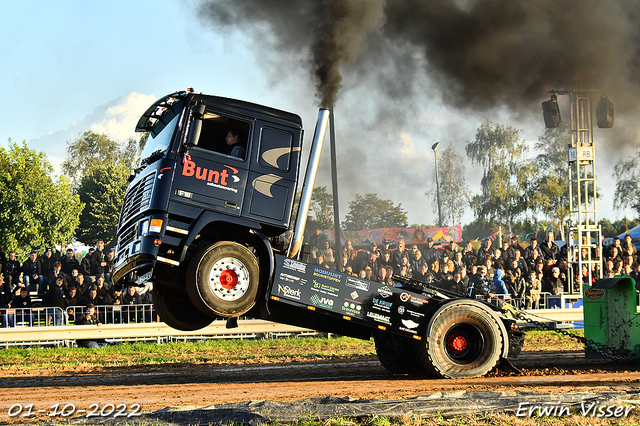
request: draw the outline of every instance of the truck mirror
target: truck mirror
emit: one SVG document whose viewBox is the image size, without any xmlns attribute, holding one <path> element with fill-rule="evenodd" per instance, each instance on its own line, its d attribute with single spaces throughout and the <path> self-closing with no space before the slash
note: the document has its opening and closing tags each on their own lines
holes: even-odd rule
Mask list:
<svg viewBox="0 0 640 426">
<path fill-rule="evenodd" d="M 188 137 L 187 144 L 189 147 L 193 146 L 197 146 L 200 136 L 202 128 L 202 119 L 205 112 L 205 106 L 201 104 L 195 106 L 192 111 L 193 120 L 191 124 Z"/>
</svg>

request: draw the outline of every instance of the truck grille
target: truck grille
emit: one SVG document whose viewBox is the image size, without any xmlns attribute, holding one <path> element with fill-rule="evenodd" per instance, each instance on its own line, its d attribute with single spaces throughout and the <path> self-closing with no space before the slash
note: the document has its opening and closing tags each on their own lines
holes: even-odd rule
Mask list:
<svg viewBox="0 0 640 426">
<path fill-rule="evenodd" d="M 136 227 L 137 223 L 130 225 L 125 231 L 121 232 L 118 238 L 118 250 L 126 248 L 134 239 L 136 235 Z"/>
<path fill-rule="evenodd" d="M 154 171 L 142 179 L 134 186 L 127 191 L 121 212 L 119 225 L 121 225 L 134 216 L 148 207 L 150 202 L 156 174 L 156 172 Z"/>
</svg>

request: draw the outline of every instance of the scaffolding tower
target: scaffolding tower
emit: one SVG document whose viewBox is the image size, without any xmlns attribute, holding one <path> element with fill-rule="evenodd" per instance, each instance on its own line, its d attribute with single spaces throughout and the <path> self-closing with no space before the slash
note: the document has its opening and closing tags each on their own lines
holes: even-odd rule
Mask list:
<svg viewBox="0 0 640 426">
<path fill-rule="evenodd" d="M 571 105 L 571 143 L 568 148 L 569 195 L 570 211 L 565 230 L 565 239 L 567 246 L 567 255 L 569 266 L 569 281 L 575 284 L 568 290 L 572 293 L 582 293 L 581 283 L 591 283 L 593 278 L 598 279 L 602 278 L 601 227 L 598 223 L 597 209 L 596 162 L 593 138 L 593 109 L 592 96 L 595 91 L 592 84 L 577 80 L 573 90 L 564 93 L 570 95 Z"/>
</svg>

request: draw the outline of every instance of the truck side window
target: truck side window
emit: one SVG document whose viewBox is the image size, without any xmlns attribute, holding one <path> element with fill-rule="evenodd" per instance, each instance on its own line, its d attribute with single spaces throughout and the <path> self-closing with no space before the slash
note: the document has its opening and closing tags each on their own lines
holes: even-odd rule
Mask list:
<svg viewBox="0 0 640 426">
<path fill-rule="evenodd" d="M 250 131 L 250 123 L 215 113 L 206 112 L 203 117 L 202 122 L 202 129 L 197 148 L 198 148 L 237 158 L 243 160 L 247 158 L 248 139 Z M 229 139 L 231 139 L 232 144 L 229 144 Z M 233 137 L 229 138 L 230 133 Z"/>
<path fill-rule="evenodd" d="M 260 149 L 259 164 L 284 171 L 288 171 L 290 167 L 291 157 L 291 153 L 293 142 L 293 136 L 290 132 L 283 130 L 265 126 L 261 129 L 260 138 Z"/>
</svg>

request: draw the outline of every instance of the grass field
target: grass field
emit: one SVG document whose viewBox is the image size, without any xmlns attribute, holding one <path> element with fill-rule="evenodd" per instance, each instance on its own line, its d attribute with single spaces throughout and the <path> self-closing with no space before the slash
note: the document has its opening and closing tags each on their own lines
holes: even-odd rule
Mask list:
<svg viewBox="0 0 640 426">
<path fill-rule="evenodd" d="M 361 357 L 375 357 L 374 341 L 365 341 L 344 337 L 321 338 L 311 337 L 292 337 L 290 338 L 254 340 L 211 340 L 203 342 L 147 343 L 123 344 L 113 345 L 98 349 L 74 348 L 45 348 L 33 347 L 25 349 L 15 348 L 0 350 L 0 371 L 6 374 L 18 374 L 39 369 L 74 370 L 80 368 L 120 367 L 139 365 L 154 365 L 166 363 L 197 363 L 220 364 L 267 363 Z M 524 350 L 579 350 L 583 347 L 577 341 L 553 332 L 545 331 L 528 331 Z M 576 334 L 583 334 L 581 330 L 575 330 Z"/>
</svg>

